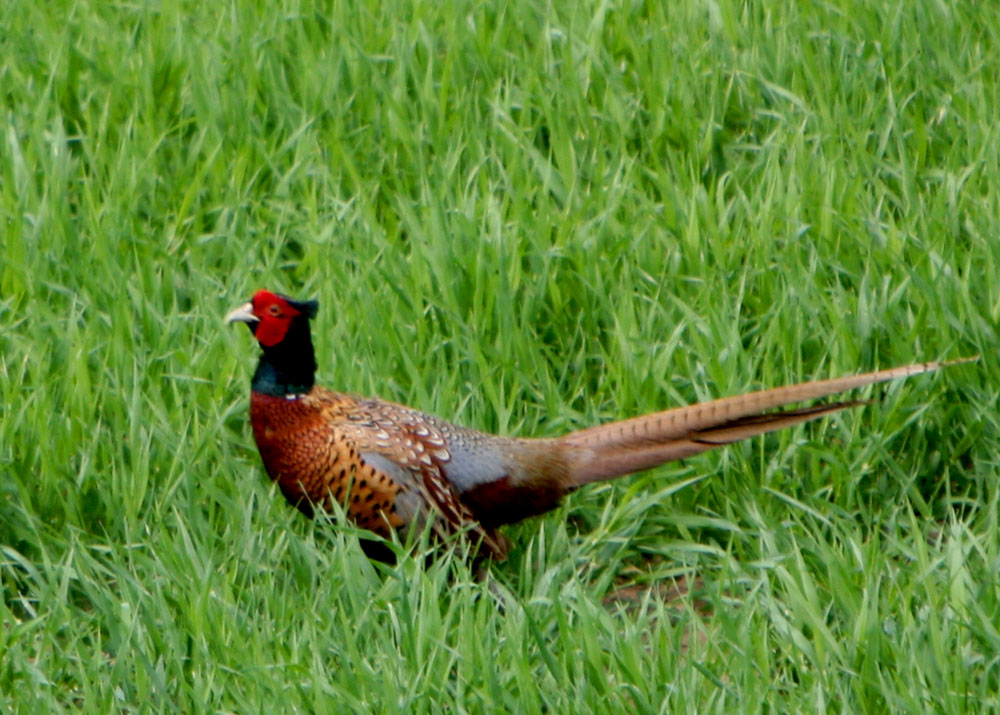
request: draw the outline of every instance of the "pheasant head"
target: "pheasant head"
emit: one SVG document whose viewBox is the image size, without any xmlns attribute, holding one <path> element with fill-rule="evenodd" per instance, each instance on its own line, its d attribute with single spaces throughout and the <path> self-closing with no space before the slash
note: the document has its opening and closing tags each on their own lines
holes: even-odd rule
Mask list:
<svg viewBox="0 0 1000 715">
<path fill-rule="evenodd" d="M 316 367 L 309 322 L 318 312 L 318 302 L 314 300 L 299 301 L 284 295 L 264 290 L 258 290 L 250 301 L 226 314 L 225 323 L 244 322 L 255 336 L 263 351 L 252 385 L 253 390 L 264 394 L 284 396 L 308 392 L 313 386 Z"/>
</svg>

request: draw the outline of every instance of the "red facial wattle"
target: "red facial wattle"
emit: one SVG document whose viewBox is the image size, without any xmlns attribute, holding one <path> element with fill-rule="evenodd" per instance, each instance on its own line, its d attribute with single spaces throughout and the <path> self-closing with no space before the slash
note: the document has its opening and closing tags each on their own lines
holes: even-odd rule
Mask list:
<svg viewBox="0 0 1000 715">
<path fill-rule="evenodd" d="M 285 338 L 291 321 L 301 313 L 284 299 L 277 295 L 268 291 L 260 290 L 253 297 L 252 302 L 254 315 L 260 320 L 255 331 L 255 336 L 260 344 L 265 347 L 271 347 L 278 344 Z"/>
</svg>

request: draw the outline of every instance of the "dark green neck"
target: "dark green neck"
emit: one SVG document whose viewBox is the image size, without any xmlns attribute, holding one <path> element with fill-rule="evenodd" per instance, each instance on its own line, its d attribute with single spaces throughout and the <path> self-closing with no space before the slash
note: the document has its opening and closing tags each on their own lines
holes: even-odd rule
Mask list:
<svg viewBox="0 0 1000 715">
<path fill-rule="evenodd" d="M 263 352 L 252 380 L 252 390 L 259 393 L 274 396 L 283 396 L 306 393 L 313 387 L 316 365 L 308 320 L 304 316 L 301 320 L 293 321 L 285 338 L 275 346 L 263 348 Z"/>
</svg>

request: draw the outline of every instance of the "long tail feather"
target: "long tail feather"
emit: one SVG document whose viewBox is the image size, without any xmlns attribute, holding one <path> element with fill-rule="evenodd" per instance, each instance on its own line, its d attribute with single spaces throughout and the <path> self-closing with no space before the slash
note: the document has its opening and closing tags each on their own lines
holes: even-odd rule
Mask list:
<svg viewBox="0 0 1000 715">
<path fill-rule="evenodd" d="M 765 390 L 669 410 L 579 431 L 565 436 L 559 440 L 579 455 L 570 475 L 571 487 L 605 480 L 697 454 L 733 442 L 798 424 L 865 403 L 862 401 L 849 401 L 776 412 L 767 411 L 793 403 L 822 398 L 837 393 L 933 371 L 949 366 L 977 360 L 977 356 L 945 362 L 930 362 Z"/>
</svg>

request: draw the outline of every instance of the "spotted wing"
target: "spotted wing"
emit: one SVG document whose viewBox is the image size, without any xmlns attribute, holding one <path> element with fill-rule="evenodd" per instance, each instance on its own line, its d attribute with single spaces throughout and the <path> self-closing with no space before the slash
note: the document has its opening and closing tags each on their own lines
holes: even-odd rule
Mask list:
<svg viewBox="0 0 1000 715">
<path fill-rule="evenodd" d="M 484 528 L 474 517 L 446 476 L 444 470 L 452 459 L 444 431 L 447 425 L 440 420 L 411 409 L 378 400 L 358 400 L 356 410 L 346 413 L 337 430 L 355 444 L 363 459 L 377 470 L 385 473 L 401 486 L 401 493 L 397 498 L 397 509 L 410 524 L 422 525 L 430 515 L 437 516 L 431 522 L 431 529 L 441 538 L 457 532 L 466 532 L 473 541 L 481 542 L 497 559 L 506 556 L 506 542 L 493 530 Z"/>
</svg>

